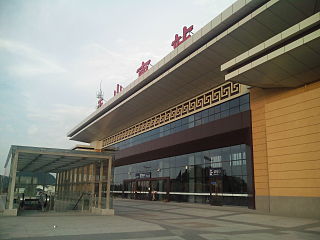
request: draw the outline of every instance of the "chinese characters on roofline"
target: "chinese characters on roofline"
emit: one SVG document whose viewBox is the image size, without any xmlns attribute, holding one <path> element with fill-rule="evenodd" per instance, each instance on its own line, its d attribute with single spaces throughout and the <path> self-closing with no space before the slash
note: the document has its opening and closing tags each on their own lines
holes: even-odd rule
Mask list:
<svg viewBox="0 0 320 240">
<path fill-rule="evenodd" d="M 145 62 L 142 62 L 141 66 L 137 69 L 136 74 L 137 72 L 139 77 L 148 70 L 148 66 L 150 65 L 153 66 L 149 63 L 151 63 L 151 60 L 149 60 Z"/>
<path fill-rule="evenodd" d="M 192 25 L 189 27 L 184 26 L 183 29 L 183 34 L 184 35 L 180 36 L 177 34 L 175 34 L 175 38 L 171 45 L 174 49 L 176 48 L 185 41 L 191 37 L 190 33 L 192 33 L 193 27 L 193 25 Z M 151 60 L 149 60 L 145 62 L 142 62 L 141 66 L 137 69 L 136 74 L 137 72 L 139 77 L 148 70 L 148 66 L 150 65 L 153 66 L 149 63 L 151 63 Z"/>
<path fill-rule="evenodd" d="M 176 48 L 185 41 L 189 38 L 191 37 L 190 34 L 191 32 L 192 34 L 193 26 L 192 24 L 188 29 L 185 25 L 183 28 L 183 33 L 182 37 L 177 34 L 175 34 L 175 38 L 171 45 L 174 49 Z"/>
<path fill-rule="evenodd" d="M 119 84 L 117 84 L 117 87 L 115 91 L 114 89 L 114 96 L 115 96 L 123 90 L 123 87 Z"/>
<path fill-rule="evenodd" d="M 174 40 L 171 45 L 174 49 L 191 37 L 190 33 L 192 33 L 193 27 L 193 25 L 192 25 L 189 27 L 184 26 L 183 28 L 183 32 L 182 36 L 180 36 L 177 34 L 175 34 L 175 36 Z M 141 65 L 136 71 L 139 77 L 145 73 L 147 70 L 148 72 L 149 65 L 152 66 L 151 64 L 151 60 L 149 58 L 149 60 L 145 62 L 143 61 L 141 64 Z M 121 85 L 117 84 L 117 87 L 115 91 L 114 89 L 114 96 L 115 96 L 123 90 L 123 88 Z M 97 96 L 98 100 L 99 99 L 97 108 L 101 107 L 103 104 L 103 97 L 101 96 Z"/>
<path fill-rule="evenodd" d="M 103 93 L 101 89 L 101 82 L 100 85 L 100 89 L 97 93 L 98 102 L 97 107 L 97 109 L 101 107 L 103 104 L 104 99 L 103 97 Z M 115 91 L 114 89 L 114 96 L 121 92 L 123 89 L 123 87 L 119 84 L 118 83 Z"/>
</svg>

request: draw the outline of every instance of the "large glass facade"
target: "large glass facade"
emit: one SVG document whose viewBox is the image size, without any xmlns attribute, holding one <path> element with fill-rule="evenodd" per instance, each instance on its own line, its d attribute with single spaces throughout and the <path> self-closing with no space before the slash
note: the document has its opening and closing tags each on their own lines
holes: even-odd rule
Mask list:
<svg viewBox="0 0 320 240">
<path fill-rule="evenodd" d="M 136 136 L 112 145 L 110 146 L 119 150 L 127 148 L 165 136 L 190 128 L 221 119 L 238 113 L 246 111 L 250 109 L 249 98 L 249 94 L 246 94 L 231 100 L 199 112 L 178 120 L 154 129 Z"/>
<path fill-rule="evenodd" d="M 247 205 L 247 188 L 248 176 L 247 165 L 247 161 L 251 161 L 250 156 L 250 147 L 244 144 L 226 147 L 166 158 L 117 167 L 114 170 L 114 178 L 113 193 L 126 197 L 140 199 L 139 195 L 148 193 L 151 189 L 157 192 L 157 199 L 164 199 L 168 198 L 172 201 L 183 201 L 204 203 L 209 202 L 212 195 L 212 186 L 217 180 L 215 176 L 212 176 L 212 170 L 220 169 L 222 174 L 218 177 L 221 182 L 221 187 L 215 193 L 222 197 L 223 204 L 242 205 Z"/>
</svg>

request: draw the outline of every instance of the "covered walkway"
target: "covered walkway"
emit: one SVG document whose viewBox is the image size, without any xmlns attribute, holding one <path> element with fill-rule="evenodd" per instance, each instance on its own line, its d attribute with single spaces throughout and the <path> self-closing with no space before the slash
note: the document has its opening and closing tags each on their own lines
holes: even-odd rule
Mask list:
<svg viewBox="0 0 320 240">
<path fill-rule="evenodd" d="M 56 192 L 63 196 L 68 191 L 62 191 L 66 185 L 72 185 L 72 180 L 68 183 L 65 181 L 68 176 L 68 180 L 75 176 L 75 170 L 82 167 L 91 165 L 100 164 L 100 176 L 96 178 L 94 173 L 90 177 L 86 178 L 86 183 L 92 185 L 92 191 L 94 192 L 95 183 L 98 183 L 98 207 L 91 209 L 94 213 L 109 214 L 114 214 L 114 212 L 110 205 L 110 193 L 112 169 L 112 161 L 114 157 L 114 151 L 107 151 L 101 152 L 72 150 L 51 148 L 45 148 L 21 146 L 12 145 L 10 149 L 5 166 L 6 169 L 10 165 L 9 185 L 5 211 L 4 211 L 3 215 L 17 215 L 17 209 L 14 209 L 14 204 L 16 180 L 16 172 L 33 172 L 56 173 Z M 106 174 L 107 178 L 105 182 L 105 189 L 103 189 L 103 169 L 106 169 Z M 102 193 L 106 192 L 105 204 L 102 205 Z M 105 205 L 105 210 L 101 207 Z"/>
</svg>

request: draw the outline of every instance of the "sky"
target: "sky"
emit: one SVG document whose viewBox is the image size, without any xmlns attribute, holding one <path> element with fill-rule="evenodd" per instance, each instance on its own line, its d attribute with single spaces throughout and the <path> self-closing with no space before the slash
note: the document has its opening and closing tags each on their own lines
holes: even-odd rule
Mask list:
<svg viewBox="0 0 320 240">
<path fill-rule="evenodd" d="M 67 133 L 91 113 L 95 111 L 97 102 L 96 95 L 101 80 L 105 100 L 111 99 L 117 83 L 125 87 L 137 78 L 136 70 L 142 62 L 151 59 L 151 64 L 155 64 L 173 50 L 171 44 L 176 33 L 181 35 L 183 26 L 194 25 L 193 33 L 200 29 L 234 2 L 233 0 L 112 0 L 0 0 L 0 175 L 5 173 L 4 166 L 10 146 L 15 145 L 61 148 L 69 148 L 80 143 L 67 139 Z"/>
</svg>

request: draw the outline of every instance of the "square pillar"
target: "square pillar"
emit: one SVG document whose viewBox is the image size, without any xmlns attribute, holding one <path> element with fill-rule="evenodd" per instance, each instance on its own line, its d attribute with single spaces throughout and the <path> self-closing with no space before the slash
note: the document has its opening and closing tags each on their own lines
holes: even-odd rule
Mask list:
<svg viewBox="0 0 320 240">
<path fill-rule="evenodd" d="M 56 177 L 55 181 L 56 179 L 55 186 L 55 193 L 58 193 L 59 189 L 59 184 L 60 178 L 59 173 L 56 173 Z"/>
<path fill-rule="evenodd" d="M 61 188 L 61 192 L 60 199 L 63 200 L 65 199 L 66 185 L 66 171 L 63 171 L 61 175 L 62 175 L 61 183 L 62 187 Z"/>
<path fill-rule="evenodd" d="M 92 192 L 92 196 L 91 200 L 92 198 L 91 205 L 92 207 L 96 207 L 95 189 L 95 163 L 94 163 L 90 165 L 90 181 L 89 181 L 91 185 L 90 188 L 91 194 Z"/>
<path fill-rule="evenodd" d="M 90 177 L 91 187 L 91 191 L 94 196 L 95 192 L 95 163 L 93 163 L 90 167 Z"/>
<path fill-rule="evenodd" d="M 106 209 L 110 209 L 110 195 L 111 183 L 112 177 L 111 179 L 112 169 L 112 157 L 109 157 L 108 162 L 107 184 L 106 195 Z"/>
<path fill-rule="evenodd" d="M 16 151 L 12 159 L 11 158 L 10 175 L 10 179 L 8 188 L 8 192 L 7 203 L 6 203 L 8 211 L 13 210 L 13 206 L 15 189 L 16 178 L 17 164 L 18 160 L 19 152 Z"/>
<path fill-rule="evenodd" d="M 111 178 L 112 170 L 112 157 L 109 157 L 108 156 L 106 166 L 107 164 L 107 177 L 106 196 L 106 208 L 104 209 L 101 208 L 101 204 L 96 208 L 97 207 L 93 207 L 91 211 L 93 212 L 91 213 L 102 215 L 114 215 L 114 209 L 111 209 L 110 199 L 110 193 L 112 177 Z M 101 201 L 100 197 L 100 193 L 102 196 L 102 190 L 100 190 L 102 187 L 103 169 L 103 163 L 102 166 L 100 169 L 100 173 L 99 190 L 99 201 Z M 100 186 L 101 183 L 101 188 Z"/>
<path fill-rule="evenodd" d="M 103 172 L 103 161 L 100 161 L 100 171 L 99 182 L 99 186 L 98 201 L 98 208 L 102 208 L 102 188 Z"/>
</svg>

